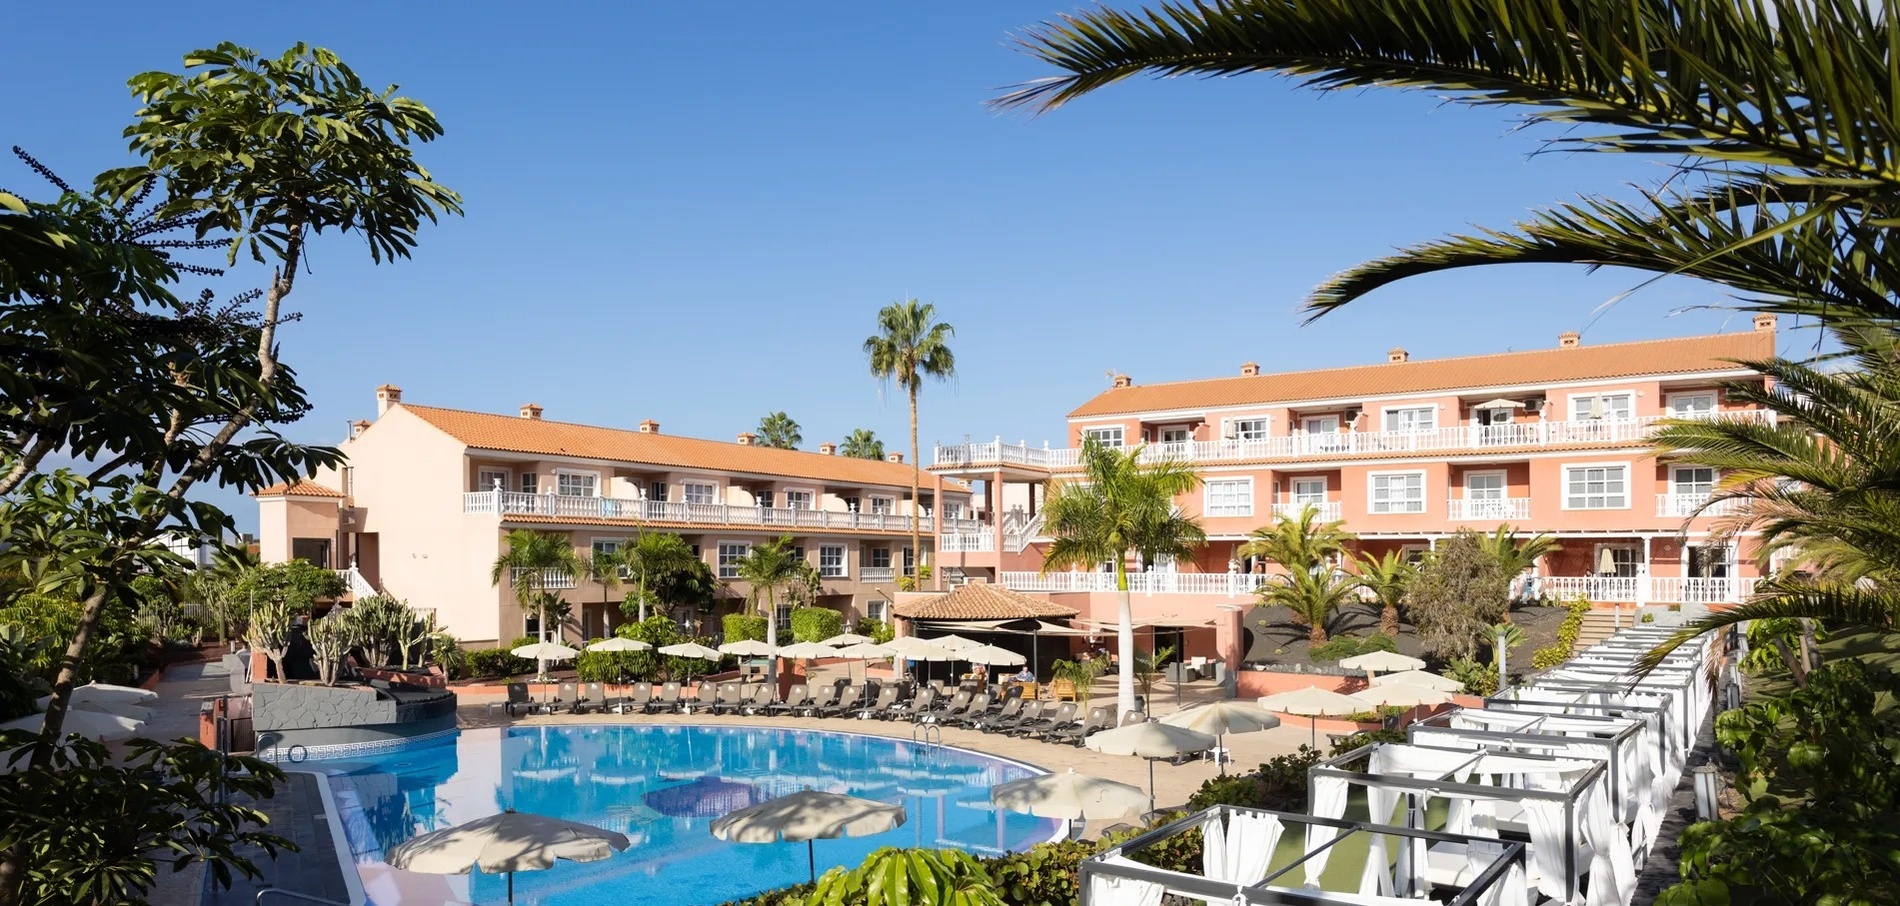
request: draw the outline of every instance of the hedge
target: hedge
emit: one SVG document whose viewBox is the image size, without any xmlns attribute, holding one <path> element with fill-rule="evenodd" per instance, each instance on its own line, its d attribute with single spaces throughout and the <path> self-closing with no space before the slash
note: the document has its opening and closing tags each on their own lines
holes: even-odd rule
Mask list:
<svg viewBox="0 0 1900 906">
<path fill-rule="evenodd" d="M 767 636 L 767 622 L 763 616 L 743 613 L 726 614 L 721 621 L 725 643 L 748 640 L 764 641 Z"/>
<path fill-rule="evenodd" d="M 844 633 L 843 614 L 833 609 L 820 607 L 795 608 L 791 613 L 790 624 L 795 642 L 820 642 Z"/>
<path fill-rule="evenodd" d="M 471 677 L 508 677 L 532 672 L 537 668 L 534 661 L 514 656 L 509 648 L 470 649 L 464 652 L 467 675 Z"/>
</svg>

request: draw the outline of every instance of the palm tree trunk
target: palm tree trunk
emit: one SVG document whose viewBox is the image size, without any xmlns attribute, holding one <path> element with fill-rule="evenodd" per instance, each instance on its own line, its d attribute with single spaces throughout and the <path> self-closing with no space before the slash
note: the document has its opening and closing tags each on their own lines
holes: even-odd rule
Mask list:
<svg viewBox="0 0 1900 906">
<path fill-rule="evenodd" d="M 1116 573 L 1119 613 L 1117 636 L 1118 647 L 1117 670 L 1117 690 L 1118 700 L 1117 723 L 1130 712 L 1136 710 L 1133 655 L 1134 641 L 1132 606 L 1125 561 L 1126 554 L 1116 555 Z"/>
<path fill-rule="evenodd" d="M 1398 612 L 1396 604 L 1389 602 L 1384 605 L 1380 627 L 1380 633 L 1395 638 L 1397 634 Z"/>
<path fill-rule="evenodd" d="M 914 575 L 920 578 L 923 555 L 920 540 L 920 473 L 918 428 L 917 383 L 913 378 L 908 389 L 909 409 L 910 454 L 912 467 L 911 498 L 911 541 Z M 914 588 L 921 590 L 921 583 L 915 583 Z"/>
<path fill-rule="evenodd" d="M 1328 635 L 1325 629 L 1323 620 L 1318 620 L 1310 622 L 1309 631 L 1309 646 L 1316 646 L 1324 644 L 1328 641 Z"/>
<path fill-rule="evenodd" d="M 640 575 L 640 579 L 638 587 L 638 619 L 643 624 L 648 617 L 647 608 L 646 573 L 643 565 Z"/>
<path fill-rule="evenodd" d="M 766 643 L 775 649 L 777 648 L 776 609 L 776 602 L 774 590 L 769 587 L 766 590 L 768 608 L 766 613 L 767 625 L 767 636 Z M 776 670 L 778 660 L 775 654 L 768 656 L 768 681 L 776 688 L 777 680 Z"/>
</svg>

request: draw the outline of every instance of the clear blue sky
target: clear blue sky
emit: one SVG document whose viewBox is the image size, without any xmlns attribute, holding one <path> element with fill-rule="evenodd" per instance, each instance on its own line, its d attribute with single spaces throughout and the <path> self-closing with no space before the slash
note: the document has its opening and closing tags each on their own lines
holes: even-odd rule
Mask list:
<svg viewBox="0 0 1900 906">
<path fill-rule="evenodd" d="M 1420 358 L 1553 346 L 1560 331 L 1584 328 L 1586 344 L 1747 328 L 1746 315 L 1682 309 L 1723 299 L 1708 286 L 1667 280 L 1591 319 L 1600 304 L 1635 284 L 1631 274 L 1548 267 L 1495 269 L 1409 281 L 1305 328 L 1295 305 L 1318 280 L 1366 258 L 1470 224 L 1505 225 L 1536 205 L 1662 176 L 1656 160 L 1547 154 L 1502 111 L 1448 106 L 1428 95 L 1387 91 L 1320 95 L 1272 78 L 1126 83 L 1039 119 L 984 108 L 999 87 L 1049 73 L 1008 45 L 1008 33 L 1070 6 L 1020 2 L 759 4 L 253 3 L 165 10 L 127 4 L 22 4 L 8 13 L 8 53 L 0 57 L 4 134 L 74 180 L 123 161 L 121 131 L 135 108 L 123 81 L 140 70 L 177 69 L 183 52 L 229 39 L 275 53 L 298 39 L 334 48 L 371 83 L 395 82 L 434 109 L 448 130 L 420 159 L 466 199 L 467 216 L 426 231 L 414 260 L 374 268 L 361 244 L 335 237 L 320 242 L 290 304 L 306 318 L 289 328 L 283 347 L 317 407 L 291 434 L 316 443 L 340 440 L 347 420 L 373 416 L 373 387 L 392 381 L 414 402 L 504 412 L 534 400 L 554 419 L 627 426 L 656 417 L 668 432 L 727 439 L 780 408 L 800 422 L 808 448 L 864 425 L 901 450 L 907 417 L 900 397 L 878 392 L 859 347 L 879 306 L 910 294 L 932 302 L 957 331 L 958 381 L 925 390 L 921 442 L 1061 437 L 1062 416 L 1122 370 L 1143 383 L 1236 373 L 1246 359 L 1277 371 L 1376 362 L 1394 345 Z M 11 158 L 0 163 L 0 185 L 37 191 L 36 180 Z M 255 526 L 255 506 L 221 494 L 245 530 Z M 233 292 L 258 281 L 242 272 L 226 281 Z"/>
</svg>

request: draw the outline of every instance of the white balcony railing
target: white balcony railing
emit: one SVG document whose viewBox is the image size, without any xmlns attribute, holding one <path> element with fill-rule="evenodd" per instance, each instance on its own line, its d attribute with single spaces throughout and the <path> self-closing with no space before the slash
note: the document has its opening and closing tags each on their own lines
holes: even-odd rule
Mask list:
<svg viewBox="0 0 1900 906">
<path fill-rule="evenodd" d="M 1554 421 L 1530 420 L 1501 425 L 1460 425 L 1418 430 L 1303 433 L 1247 439 L 1229 439 L 1146 445 L 1141 453 L 1144 460 L 1176 459 L 1194 462 L 1309 459 L 1417 452 L 1421 453 L 1578 444 L 1645 444 L 1658 424 L 1671 416 Z M 932 468 L 1024 465 L 1058 469 L 1077 464 L 1080 451 L 1004 443 L 1000 438 L 991 442 L 935 446 Z M 1712 414 L 1715 419 L 1751 421 L 1774 425 L 1774 413 L 1764 410 L 1733 410 Z"/>
<path fill-rule="evenodd" d="M 996 549 L 995 536 L 990 532 L 939 534 L 936 549 L 939 553 L 959 553 L 992 552 Z"/>
<path fill-rule="evenodd" d="M 378 590 L 360 571 L 356 566 L 343 569 L 333 570 L 345 583 L 351 595 L 358 600 L 380 594 Z"/>
<path fill-rule="evenodd" d="M 492 491 L 477 491 L 464 493 L 464 512 L 477 514 L 520 515 L 678 523 L 793 528 L 896 531 L 910 530 L 909 514 L 855 512 L 660 501 L 638 499 Z M 956 534 L 981 531 L 981 523 L 972 519 L 944 519 L 940 528 Z M 920 532 L 936 533 L 939 520 L 929 515 L 919 517 Z"/>
<path fill-rule="evenodd" d="M 878 583 L 894 581 L 895 571 L 893 567 L 860 567 L 858 578 L 860 582 Z"/>
<path fill-rule="evenodd" d="M 1240 597 L 1249 595 L 1269 579 L 1266 575 L 1226 573 L 1132 572 L 1127 576 L 1131 593 L 1205 595 Z M 1116 576 L 1108 572 L 1055 572 L 1047 573 L 1005 571 L 1000 576 L 1000 582 L 1012 590 L 1031 592 L 1089 592 L 1104 593 L 1116 591 Z"/>
<path fill-rule="evenodd" d="M 1616 577 L 1612 576 L 1592 577 L 1544 576 L 1534 578 L 1532 588 L 1539 595 L 1560 600 L 1572 599 L 1581 596 L 1593 602 L 1651 604 L 1711 604 L 1743 601 L 1753 594 L 1759 579 L 1748 578 Z"/>
<path fill-rule="evenodd" d="M 575 577 L 565 571 L 554 569 L 544 569 L 539 571 L 539 575 L 534 584 L 539 589 L 550 590 L 571 589 L 576 587 Z M 518 568 L 512 572 L 511 585 L 520 581 L 525 574 L 531 574 L 535 571 Z"/>
<path fill-rule="evenodd" d="M 1692 579 L 1673 577 L 1602 577 L 1548 576 L 1534 578 L 1534 593 L 1558 599 L 1570 599 L 1582 595 L 1590 601 L 1653 604 L 1715 604 L 1747 600 L 1760 580 L 1754 578 Z M 1132 572 L 1128 576 L 1131 594 L 1174 594 L 1204 596 L 1247 597 L 1274 578 L 1265 574 Z M 1000 583 L 1015 591 L 1054 593 L 1115 593 L 1116 579 L 1112 572 L 1052 572 L 1004 571 L 999 576 Z"/>
<path fill-rule="evenodd" d="M 1723 500 L 1705 508 L 1709 495 L 1691 494 L 1663 494 L 1657 496 L 1657 516 L 1662 517 L 1687 518 L 1731 515 L 1736 509 L 1736 500 Z"/>
<path fill-rule="evenodd" d="M 1332 522 L 1341 520 L 1341 504 L 1337 501 L 1315 501 L 1311 502 L 1282 502 L 1271 505 L 1274 518 L 1298 519 L 1306 507 L 1311 506 L 1317 510 L 1316 519 L 1321 522 Z"/>
<path fill-rule="evenodd" d="M 1450 498 L 1447 503 L 1448 518 L 1454 521 L 1475 521 L 1498 522 L 1521 521 L 1529 518 L 1530 498 Z"/>
</svg>

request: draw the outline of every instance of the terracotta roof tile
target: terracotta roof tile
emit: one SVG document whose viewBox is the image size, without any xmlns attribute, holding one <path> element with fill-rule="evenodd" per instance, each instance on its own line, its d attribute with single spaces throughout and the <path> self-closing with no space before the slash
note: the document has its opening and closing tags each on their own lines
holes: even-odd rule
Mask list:
<svg viewBox="0 0 1900 906">
<path fill-rule="evenodd" d="M 296 482 L 275 484 L 255 492 L 253 497 L 302 496 L 336 498 L 340 499 L 346 496 L 340 491 L 316 483 L 307 479 L 300 479 Z"/>
<path fill-rule="evenodd" d="M 892 610 L 895 615 L 914 620 L 1003 620 L 1045 617 L 1074 617 L 1079 611 L 992 584 L 972 582 L 935 597 L 895 605 Z"/>
<path fill-rule="evenodd" d="M 578 457 L 682 469 L 698 469 L 835 482 L 839 484 L 909 488 L 912 472 L 909 464 L 753 446 L 695 438 L 401 403 L 402 408 L 474 449 Z M 945 480 L 946 489 L 969 491 L 967 484 Z M 934 487 L 935 479 L 926 474 L 923 479 L 925 489 Z"/>
<path fill-rule="evenodd" d="M 1106 390 L 1070 413 L 1074 417 L 1436 391 L 1452 391 L 1509 385 L 1674 374 L 1737 369 L 1729 360 L 1770 358 L 1775 354 L 1775 332 L 1769 329 L 1704 336 L 1518 352 L 1132 386 Z"/>
</svg>

